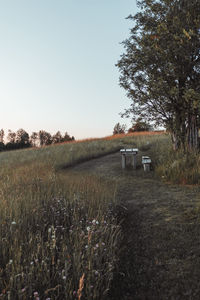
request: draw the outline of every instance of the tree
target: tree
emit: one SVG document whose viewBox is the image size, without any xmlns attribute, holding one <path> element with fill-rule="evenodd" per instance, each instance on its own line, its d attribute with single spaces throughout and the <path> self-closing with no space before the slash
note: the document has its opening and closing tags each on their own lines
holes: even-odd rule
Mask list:
<svg viewBox="0 0 200 300">
<path fill-rule="evenodd" d="M 4 145 L 4 136 L 5 134 L 3 129 L 1 129 L 0 132 L 0 143 L 3 143 Z"/>
<path fill-rule="evenodd" d="M 36 142 L 38 138 L 38 133 L 36 132 L 32 132 L 31 136 L 30 137 L 30 142 L 33 147 L 37 146 L 36 145 Z"/>
<path fill-rule="evenodd" d="M 76 139 L 72 136 L 71 138 L 70 135 L 69 136 L 68 132 L 65 132 L 64 136 L 63 137 L 63 142 L 72 141 Z"/>
<path fill-rule="evenodd" d="M 59 130 L 57 133 L 52 136 L 52 143 L 61 143 L 63 140 L 63 138 Z"/>
<path fill-rule="evenodd" d="M 25 130 L 21 128 L 22 129 L 19 129 L 16 133 L 16 143 L 18 144 L 18 148 L 30 147 L 28 146 L 30 146 L 29 135 Z"/>
<path fill-rule="evenodd" d="M 113 135 L 118 134 L 124 134 L 125 132 L 126 126 L 122 124 L 122 125 L 118 122 L 114 127 L 113 131 Z"/>
<path fill-rule="evenodd" d="M 16 133 L 12 131 L 9 129 L 8 132 L 7 139 L 9 143 L 14 144 L 16 140 Z"/>
<path fill-rule="evenodd" d="M 127 116 L 133 115 L 134 120 L 140 117 L 148 122 L 154 122 L 155 125 L 161 125 L 166 127 L 171 132 L 174 149 L 187 146 L 191 149 L 198 149 L 198 128 L 200 121 L 200 2 L 195 0 L 188 1 L 178 0 L 144 0 L 137 3 L 141 11 L 134 16 L 131 15 L 127 18 L 135 22 L 135 24 L 131 31 L 130 37 L 122 43 L 125 48 L 125 52 L 121 57 L 117 65 L 121 73 L 120 80 L 120 84 L 127 92 L 127 96 L 132 100 L 130 108 L 125 111 L 122 115 Z"/>
<path fill-rule="evenodd" d="M 40 146 L 46 145 L 50 145 L 52 142 L 52 138 L 51 134 L 43 130 L 40 130 L 38 135 L 39 137 Z"/>
<path fill-rule="evenodd" d="M 152 130 L 152 126 L 146 122 L 141 119 L 143 118 L 138 118 L 135 123 L 134 122 L 131 128 L 129 128 L 128 132 L 133 132 L 148 131 Z"/>
</svg>

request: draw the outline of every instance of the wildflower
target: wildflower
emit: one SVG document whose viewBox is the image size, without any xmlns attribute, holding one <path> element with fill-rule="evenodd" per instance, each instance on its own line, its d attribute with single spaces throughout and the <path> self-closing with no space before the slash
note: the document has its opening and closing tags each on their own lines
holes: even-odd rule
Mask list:
<svg viewBox="0 0 200 300">
<path fill-rule="evenodd" d="M 35 300 L 40 300 L 39 295 L 37 291 L 36 291 L 33 293 Z"/>
<path fill-rule="evenodd" d="M 66 276 L 63 276 L 62 279 L 65 280 L 66 280 Z"/>
<path fill-rule="evenodd" d="M 105 246 L 105 244 L 106 243 L 102 242 L 102 245 Z"/>
<path fill-rule="evenodd" d="M 9 264 L 12 264 L 13 262 L 13 260 L 11 258 L 9 261 Z"/>
<path fill-rule="evenodd" d="M 94 219 L 92 222 L 93 225 L 98 225 L 100 223 L 98 221 Z"/>
<path fill-rule="evenodd" d="M 86 228 L 88 232 L 89 230 L 90 232 L 90 227 L 89 226 Z"/>
<path fill-rule="evenodd" d="M 24 288 L 20 290 L 22 291 L 20 292 L 24 293 L 26 289 L 27 288 Z"/>
<path fill-rule="evenodd" d="M 16 222 L 14 221 L 10 224 L 12 225 L 16 225 Z"/>
<path fill-rule="evenodd" d="M 96 244 L 96 248 L 100 247 L 98 246 L 100 245 Z"/>
<path fill-rule="evenodd" d="M 86 250 L 88 247 L 88 245 L 86 245 L 85 248 Z"/>
<path fill-rule="evenodd" d="M 95 275 L 98 276 L 99 274 L 99 272 L 97 271 L 95 271 Z"/>
</svg>

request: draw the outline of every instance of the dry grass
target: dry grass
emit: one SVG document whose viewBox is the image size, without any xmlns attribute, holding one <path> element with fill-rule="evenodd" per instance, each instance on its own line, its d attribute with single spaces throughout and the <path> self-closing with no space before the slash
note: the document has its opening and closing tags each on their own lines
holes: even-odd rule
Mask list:
<svg viewBox="0 0 200 300">
<path fill-rule="evenodd" d="M 104 299 L 103 293 L 109 290 L 118 255 L 118 244 L 120 237 L 120 228 L 117 224 L 113 214 L 115 187 L 112 183 L 108 184 L 94 177 L 80 177 L 71 175 L 67 177 L 57 176 L 50 178 L 46 175 L 42 178 L 28 178 L 19 177 L 3 179 L 0 210 L 1 214 L 0 233 L 1 241 L 0 256 L 1 260 L 0 281 L 0 299 L 8 299 L 8 295 L 13 299 L 27 299 L 37 294 L 40 299 L 76 299 L 76 294 L 83 299 Z M 84 273 L 84 288 L 79 286 L 79 280 Z"/>
<path fill-rule="evenodd" d="M 171 143 L 161 143 L 157 149 L 155 149 L 157 159 L 156 160 L 156 174 L 165 181 L 178 184 L 185 184 L 183 185 L 190 184 L 188 185 L 200 184 L 200 154 L 197 152 L 187 152 L 185 153 L 181 150 L 176 152 L 172 150 Z"/>
<path fill-rule="evenodd" d="M 115 194 L 116 188 L 114 182 L 105 181 L 95 176 L 82 176 L 68 172 L 68 174 L 57 172 L 61 168 L 72 165 L 78 162 L 118 150 L 126 145 L 143 147 L 147 145 L 150 150 L 162 136 L 156 135 L 123 136 L 119 137 L 63 144 L 36 149 L 0 153 L 0 238 L 1 242 L 0 253 L 0 300 L 49 299 L 53 300 L 76 299 L 106 299 L 118 263 L 119 251 L 119 245 L 121 238 L 121 229 L 115 218 L 115 209 L 116 203 Z"/>
</svg>

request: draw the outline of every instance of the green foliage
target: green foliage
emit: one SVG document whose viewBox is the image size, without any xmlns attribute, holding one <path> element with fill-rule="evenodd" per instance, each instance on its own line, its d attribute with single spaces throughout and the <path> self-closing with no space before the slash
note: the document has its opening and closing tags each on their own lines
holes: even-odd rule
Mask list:
<svg viewBox="0 0 200 300">
<path fill-rule="evenodd" d="M 162 1 L 150 0 L 144 0 L 137 3 L 141 10 L 134 16 L 129 16 L 128 19 L 135 22 L 129 38 L 123 42 L 125 48 L 125 52 L 122 56 L 117 65 L 121 73 L 120 80 L 120 85 L 127 91 L 127 95 L 132 101 L 130 109 L 126 110 L 123 115 L 127 116 L 133 114 L 134 118 L 141 117 L 148 121 L 153 121 L 157 125 L 164 125 L 174 134 L 176 147 L 184 146 L 188 139 L 190 148 L 197 147 L 197 129 L 193 137 L 193 128 L 197 126 L 200 113 L 200 85 L 199 87 L 200 76 L 200 1 L 193 0 L 187 3 L 181 0 L 176 1 L 166 0 Z"/>
</svg>

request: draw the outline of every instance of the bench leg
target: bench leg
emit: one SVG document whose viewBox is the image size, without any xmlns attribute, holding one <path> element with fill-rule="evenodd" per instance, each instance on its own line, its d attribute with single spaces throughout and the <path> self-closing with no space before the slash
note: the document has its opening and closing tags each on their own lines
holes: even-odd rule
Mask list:
<svg viewBox="0 0 200 300">
<path fill-rule="evenodd" d="M 150 165 L 151 164 L 148 163 L 144 164 L 144 170 L 145 172 L 149 172 L 150 170 Z"/>
<path fill-rule="evenodd" d="M 125 169 L 126 165 L 126 159 L 125 155 L 122 154 L 122 169 Z"/>
<path fill-rule="evenodd" d="M 134 171 L 136 169 L 137 165 L 137 160 L 136 155 L 133 155 L 132 164 Z"/>
</svg>

